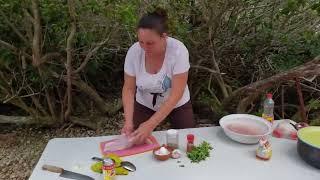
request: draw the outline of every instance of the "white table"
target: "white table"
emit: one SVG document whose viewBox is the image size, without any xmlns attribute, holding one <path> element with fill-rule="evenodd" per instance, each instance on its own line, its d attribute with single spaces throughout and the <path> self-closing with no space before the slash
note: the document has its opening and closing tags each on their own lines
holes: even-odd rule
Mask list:
<svg viewBox="0 0 320 180">
<path fill-rule="evenodd" d="M 226 137 L 223 131 L 220 127 L 210 127 L 206 128 L 200 128 L 179 130 L 180 144 L 180 148 L 184 151 L 186 143 L 186 133 L 194 133 L 197 143 L 205 140 L 213 145 L 214 149 L 211 153 L 211 157 L 197 164 L 191 163 L 189 159 L 185 156 L 179 159 L 181 163 L 174 159 L 170 159 L 167 161 L 161 162 L 154 159 L 151 152 L 125 157 L 123 159 L 133 162 L 137 167 L 137 171 L 125 176 L 117 176 L 117 180 L 141 180 L 145 179 L 160 180 L 176 180 L 209 179 L 230 180 L 234 179 L 243 180 L 320 180 L 320 170 L 308 165 L 298 156 L 296 148 L 296 141 L 276 138 L 271 137 L 271 142 L 273 153 L 272 158 L 268 161 L 257 160 L 255 156 L 255 151 L 258 145 L 246 145 L 235 142 Z M 56 138 L 49 141 L 29 180 L 49 180 L 64 179 L 53 173 L 41 170 L 42 164 L 48 164 L 62 167 L 65 169 L 88 175 L 98 180 L 102 179 L 103 176 L 90 171 L 90 166 L 93 162 L 90 157 L 96 156 L 100 157 L 99 146 L 99 142 L 110 139 L 116 136 L 108 136 L 106 137 L 68 138 Z M 160 144 L 165 143 L 165 131 L 153 132 Z M 179 167 L 182 163 L 185 167 Z"/>
</svg>

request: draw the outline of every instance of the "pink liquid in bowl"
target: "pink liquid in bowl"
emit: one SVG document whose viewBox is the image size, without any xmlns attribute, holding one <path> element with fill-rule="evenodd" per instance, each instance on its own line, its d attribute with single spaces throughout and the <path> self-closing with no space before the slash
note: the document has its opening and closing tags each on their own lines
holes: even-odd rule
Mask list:
<svg viewBox="0 0 320 180">
<path fill-rule="evenodd" d="M 266 133 L 266 130 L 258 126 L 248 125 L 250 124 L 235 123 L 233 123 L 228 125 L 225 127 L 229 129 L 229 130 L 239 134 L 248 135 L 262 135 Z"/>
</svg>

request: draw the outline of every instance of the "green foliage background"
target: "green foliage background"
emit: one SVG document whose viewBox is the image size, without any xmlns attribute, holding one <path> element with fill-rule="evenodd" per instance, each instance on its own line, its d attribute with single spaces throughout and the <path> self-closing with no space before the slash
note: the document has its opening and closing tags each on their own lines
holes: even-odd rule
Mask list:
<svg viewBox="0 0 320 180">
<path fill-rule="evenodd" d="M 215 68 L 212 60 L 212 49 L 219 65 L 220 71 L 224 73 L 223 78 L 230 92 L 243 86 L 305 63 L 320 54 L 320 2 L 316 0 L 287 0 L 283 1 L 273 0 L 221 0 L 213 1 L 205 0 L 201 1 L 193 0 L 167 1 L 159 0 L 149 1 L 131 0 L 82 0 L 76 1 L 77 25 L 73 64 L 74 69 L 79 66 L 90 49 L 103 40 L 110 39 L 98 51 L 80 74 L 80 78 L 86 82 L 92 87 L 105 99 L 120 97 L 121 91 L 123 71 L 123 64 L 127 49 L 137 40 L 136 33 L 136 25 L 141 15 L 157 7 L 161 7 L 167 10 L 170 20 L 170 35 L 184 42 L 189 49 L 191 64 L 211 68 Z M 9 81 L 0 80 L 0 97 L 3 102 L 13 95 L 4 89 L 9 89 L 21 96 L 35 92 L 39 92 L 39 100 L 47 110 L 47 107 L 43 97 L 44 90 L 49 90 L 53 96 L 58 96 L 57 91 L 65 89 L 65 84 L 60 80 L 50 76 L 49 71 L 54 71 L 59 74 L 65 74 L 66 42 L 70 26 L 70 20 L 66 0 L 40 0 L 40 8 L 43 36 L 42 53 L 59 52 L 64 57 L 47 62 L 43 66 L 44 72 L 41 76 L 29 61 L 24 70 L 21 63 L 21 56 L 15 54 L 7 48 L 0 46 L 0 70 Z M 2 12 L 0 16 L 0 40 L 10 43 L 19 49 L 24 49 L 27 53 L 31 54 L 32 25 L 25 15 L 25 11 L 30 12 L 30 0 L 0 0 L 0 8 Z M 225 113 L 221 103 L 224 98 L 216 80 L 210 72 L 191 67 L 189 84 L 193 100 L 208 104 L 217 114 L 221 115 Z M 318 106 L 319 102 L 319 92 L 305 93 L 305 102 L 310 108 L 310 117 L 315 117 L 314 124 L 319 124 Z M 6 18 L 30 41 L 29 45 L 23 42 L 6 22 Z M 292 94 L 293 85 L 287 84 L 286 89 L 286 102 L 297 104 L 297 101 L 288 97 Z M 81 106 L 86 106 L 90 104 L 82 93 L 75 90 L 75 98 L 82 102 Z M 29 96 L 22 100 L 29 106 L 34 106 Z M 75 113 L 86 114 L 85 108 L 76 108 Z M 288 118 L 296 113 L 297 109 L 287 111 Z M 260 105 L 252 112 L 257 114 L 262 110 Z M 279 90 L 275 87 L 272 92 L 279 94 Z M 26 78 L 26 82 L 21 81 Z"/>
</svg>

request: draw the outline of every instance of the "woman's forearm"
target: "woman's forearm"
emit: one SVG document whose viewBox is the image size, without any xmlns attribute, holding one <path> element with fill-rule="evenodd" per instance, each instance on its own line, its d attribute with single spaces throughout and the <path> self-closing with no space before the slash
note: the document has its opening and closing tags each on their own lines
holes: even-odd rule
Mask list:
<svg viewBox="0 0 320 180">
<path fill-rule="evenodd" d="M 133 120 L 134 103 L 135 90 L 129 88 L 123 87 L 122 94 L 122 100 L 124 112 L 125 121 L 132 122 Z"/>
</svg>

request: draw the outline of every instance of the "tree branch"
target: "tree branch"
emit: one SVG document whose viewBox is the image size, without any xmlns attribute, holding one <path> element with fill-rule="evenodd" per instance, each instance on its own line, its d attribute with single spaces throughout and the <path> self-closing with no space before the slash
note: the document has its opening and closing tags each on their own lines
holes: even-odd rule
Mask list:
<svg viewBox="0 0 320 180">
<path fill-rule="evenodd" d="M 0 40 L 0 45 L 6 48 L 11 50 L 15 53 L 17 53 L 19 51 L 18 48 L 17 48 L 10 44 L 4 41 Z"/>
<path fill-rule="evenodd" d="M 74 0 L 68 0 L 68 4 L 69 12 L 71 20 L 71 26 L 70 33 L 67 39 L 67 45 L 66 49 L 67 53 L 67 62 L 66 66 L 67 72 L 67 94 L 68 98 L 67 105 L 67 109 L 64 115 L 64 119 L 69 119 L 71 113 L 72 107 L 72 78 L 71 80 L 72 72 L 72 62 L 73 56 L 72 58 L 73 44 L 74 38 L 76 31 L 76 15 L 75 4 Z"/>
<path fill-rule="evenodd" d="M 23 11 L 26 17 L 28 18 L 31 23 L 35 23 L 35 20 L 26 9 L 23 9 Z"/>
<path fill-rule="evenodd" d="M 41 39 L 42 35 L 41 26 L 41 19 L 39 9 L 39 1 L 37 0 L 32 0 L 32 9 L 34 21 L 33 22 L 33 26 L 34 28 L 32 45 L 33 55 L 33 59 L 32 64 L 36 67 L 40 65 L 41 53 Z"/>
<path fill-rule="evenodd" d="M 49 116 L 49 115 L 39 101 L 33 94 L 31 97 L 32 101 L 37 109 L 39 109 L 39 110 L 43 115 L 48 116 Z M 35 92 L 34 94 L 36 94 Z"/>
<path fill-rule="evenodd" d="M 0 40 L 0 46 L 1 46 L 10 50 L 11 50 L 14 54 L 19 55 L 21 51 L 23 54 L 24 55 L 29 59 L 32 60 L 32 56 L 31 56 L 23 51 L 20 50 L 14 46 L 4 41 Z"/>
<path fill-rule="evenodd" d="M 298 77 L 308 76 L 313 75 L 319 75 L 320 73 L 319 68 L 320 70 L 320 56 L 316 56 L 313 60 L 306 63 L 302 65 L 292 69 L 285 72 L 280 73 L 270 77 L 253 83 L 240 88 L 233 92 L 228 98 L 224 99 L 223 104 L 226 110 L 227 109 L 233 105 L 239 104 L 233 101 L 241 101 L 241 99 L 246 97 L 252 95 L 252 93 L 260 93 L 266 89 L 275 85 L 275 84 L 279 84 L 286 81 L 292 80 Z M 245 108 L 244 106 L 243 109 Z"/>
<path fill-rule="evenodd" d="M 89 52 L 86 56 L 84 60 L 80 66 L 74 71 L 73 70 L 73 74 L 74 74 L 78 73 L 83 70 L 91 58 L 91 57 L 95 55 L 95 54 L 102 46 L 103 45 L 107 42 L 109 41 L 110 35 L 112 33 L 109 33 L 109 36 L 103 41 L 99 43 L 96 47 L 89 51 Z"/>
<path fill-rule="evenodd" d="M 198 65 L 191 65 L 191 68 L 200 69 L 205 70 L 211 73 L 215 74 L 219 74 L 223 75 L 227 73 L 221 73 L 219 72 L 206 67 Z"/>
<path fill-rule="evenodd" d="M 49 109 L 50 112 L 53 119 L 56 120 L 57 120 L 57 117 L 56 116 L 54 103 L 52 102 L 51 97 L 48 91 L 46 89 L 45 93 L 47 102 Z"/>
<path fill-rule="evenodd" d="M 2 17 L 3 16 L 5 23 L 8 24 L 8 25 L 20 38 L 23 42 L 29 46 L 29 42 L 28 41 L 16 27 L 10 22 L 4 12 L 0 9 L 0 13 Z"/>
<path fill-rule="evenodd" d="M 40 64 L 42 64 L 49 61 L 53 59 L 62 57 L 62 55 L 60 53 L 56 52 L 51 52 L 53 53 L 48 53 L 41 57 Z"/>
<path fill-rule="evenodd" d="M 100 112 L 109 114 L 110 115 L 114 114 L 121 109 L 122 106 L 121 99 L 118 99 L 113 102 L 114 103 L 106 103 L 96 91 L 95 89 L 91 87 L 86 83 L 80 79 L 76 80 L 73 80 L 72 83 L 75 86 L 82 92 L 89 96 L 89 98 L 93 100 L 95 103 L 98 110 L 100 110 Z M 61 76 L 55 72 L 53 72 L 51 71 L 52 76 L 56 78 L 61 78 Z M 66 83 L 67 81 L 67 77 L 62 77 L 62 81 L 63 79 Z"/>
<path fill-rule="evenodd" d="M 229 97 L 229 94 L 224 81 L 222 76 L 221 75 L 219 66 L 215 57 L 215 53 L 214 46 L 211 39 L 210 38 L 210 42 L 212 49 L 212 61 L 214 65 L 215 70 L 220 74 L 216 74 L 215 76 L 217 80 L 221 90 L 224 97 L 225 98 Z"/>
</svg>

